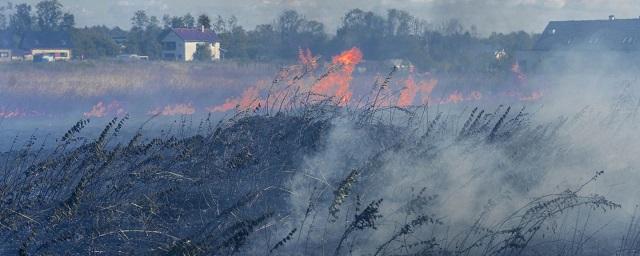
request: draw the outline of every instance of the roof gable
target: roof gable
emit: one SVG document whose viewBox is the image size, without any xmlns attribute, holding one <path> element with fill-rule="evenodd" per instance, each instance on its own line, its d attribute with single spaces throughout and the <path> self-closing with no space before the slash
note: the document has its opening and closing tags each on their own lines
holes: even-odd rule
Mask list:
<svg viewBox="0 0 640 256">
<path fill-rule="evenodd" d="M 612 19 L 608 20 L 563 21 L 551 21 L 547 26 L 539 39 L 534 46 L 534 50 L 564 50 L 571 49 L 594 50 L 640 50 L 640 19 Z"/>
<path fill-rule="evenodd" d="M 204 42 L 213 43 L 218 41 L 217 35 L 213 30 L 205 29 L 199 29 L 179 28 L 175 28 L 171 30 L 179 37 L 184 41 L 193 42 Z"/>
</svg>

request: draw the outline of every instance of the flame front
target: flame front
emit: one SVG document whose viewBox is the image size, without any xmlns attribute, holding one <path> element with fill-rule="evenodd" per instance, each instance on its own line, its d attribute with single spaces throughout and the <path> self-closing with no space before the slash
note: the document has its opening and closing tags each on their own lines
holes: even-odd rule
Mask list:
<svg viewBox="0 0 640 256">
<path fill-rule="evenodd" d="M 396 105 L 399 107 L 407 107 L 413 105 L 416 97 L 418 93 L 421 94 L 421 103 L 426 104 L 429 102 L 432 92 L 436 87 L 438 83 L 438 80 L 434 79 L 423 80 L 416 84 L 416 82 L 411 74 L 405 82 L 405 88 L 401 91 Z"/>
<path fill-rule="evenodd" d="M 401 92 L 398 99 L 397 106 L 400 107 L 406 107 L 412 105 L 415 97 L 418 91 L 418 87 L 417 87 L 413 78 L 414 77 L 409 77 L 405 82 L 405 87 Z"/>
<path fill-rule="evenodd" d="M 517 62 L 512 65 L 511 70 L 515 75 L 519 83 L 522 84 L 526 83 L 527 79 L 527 77 L 522 70 L 518 62 Z"/>
<path fill-rule="evenodd" d="M 536 101 L 542 98 L 543 97 L 543 93 L 540 91 L 533 91 L 530 95 L 522 96 L 520 98 L 521 101 Z"/>
<path fill-rule="evenodd" d="M 333 58 L 332 63 L 332 67 L 327 76 L 322 79 L 312 86 L 311 93 L 327 96 L 335 96 L 339 105 L 343 106 L 349 103 L 353 94 L 350 90 L 350 85 L 353 77 L 352 76 L 356 66 L 358 64 L 362 61 L 363 55 L 359 49 L 355 47 L 349 50 L 348 50 Z"/>
<path fill-rule="evenodd" d="M 209 112 L 224 112 L 229 111 L 235 109 L 248 109 L 260 105 L 262 101 L 260 98 L 260 90 L 266 85 L 266 81 L 258 81 L 257 85 L 247 88 L 242 94 L 241 98 L 233 98 L 227 99 L 224 103 L 220 105 L 207 107 L 206 110 Z"/>
<path fill-rule="evenodd" d="M 84 117 L 89 118 L 93 117 L 100 118 L 104 117 L 109 114 L 113 114 L 117 116 L 122 116 L 125 114 L 125 110 L 122 108 L 121 104 L 117 101 L 113 101 L 107 105 L 101 101 L 92 107 L 92 109 L 88 112 L 83 113 Z"/>
<path fill-rule="evenodd" d="M 309 49 L 304 50 L 300 49 L 299 48 L 299 53 L 298 58 L 299 56 L 299 62 L 303 65 L 308 67 L 311 69 L 315 69 L 318 65 L 317 61 L 317 57 L 314 57 Z"/>
<path fill-rule="evenodd" d="M 166 105 L 165 107 L 161 108 L 157 108 L 149 112 L 149 114 L 154 115 L 168 116 L 183 115 L 191 115 L 195 113 L 195 109 L 190 102 L 189 104 L 180 104 Z"/>
<path fill-rule="evenodd" d="M 27 115 L 28 114 L 24 112 L 17 109 L 13 110 L 7 110 L 3 108 L 1 109 L 0 110 L 0 119 L 8 119 L 12 118 L 23 117 Z"/>
</svg>

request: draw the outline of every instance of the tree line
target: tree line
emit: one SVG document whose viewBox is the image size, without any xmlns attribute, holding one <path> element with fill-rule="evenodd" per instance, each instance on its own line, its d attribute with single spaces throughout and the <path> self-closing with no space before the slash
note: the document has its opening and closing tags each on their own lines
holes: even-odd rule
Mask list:
<svg viewBox="0 0 640 256">
<path fill-rule="evenodd" d="M 153 59 L 161 59 L 161 48 L 160 39 L 172 28 L 198 28 L 202 26 L 215 31 L 220 38 L 224 58 L 251 61 L 292 61 L 296 59 L 299 49 L 308 49 L 319 55 L 330 56 L 352 47 L 359 47 L 367 60 L 382 61 L 393 59 L 405 60 L 424 70 L 441 70 L 445 71 L 501 69 L 500 65 L 507 65 L 508 61 L 500 61 L 494 56 L 497 51 L 512 52 L 530 48 L 538 35 L 524 32 L 494 33 L 488 36 L 479 35 L 475 26 L 466 27 L 455 19 L 437 23 L 430 23 L 405 11 L 392 9 L 383 14 L 357 9 L 350 10 L 342 18 L 340 24 L 333 33 L 328 33 L 324 24 L 292 10 L 283 11 L 272 22 L 259 25 L 252 29 L 242 27 L 235 16 L 224 17 L 220 15 L 214 17 L 204 14 L 194 16 L 190 13 L 179 16 L 165 15 L 159 18 L 139 9 L 131 19 L 131 28 L 127 30 L 116 27 L 111 28 L 104 25 L 76 28 L 73 14 L 64 11 L 63 5 L 57 0 L 44 0 L 33 7 L 27 4 L 10 4 L 0 7 L 0 29 L 11 31 L 16 41 L 26 31 L 69 31 L 72 35 L 74 55 L 89 58 L 104 58 L 126 53 L 146 55 Z M 121 46 L 113 40 L 116 35 L 126 39 Z"/>
</svg>

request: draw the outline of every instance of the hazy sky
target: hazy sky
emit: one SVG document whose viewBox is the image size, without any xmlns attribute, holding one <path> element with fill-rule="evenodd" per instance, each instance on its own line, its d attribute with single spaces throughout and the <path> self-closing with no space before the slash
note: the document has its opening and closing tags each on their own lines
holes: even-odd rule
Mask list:
<svg viewBox="0 0 640 256">
<path fill-rule="evenodd" d="M 105 24 L 111 26 L 129 27 L 129 19 L 136 10 L 142 9 L 159 17 L 167 13 L 175 15 L 190 12 L 195 15 L 205 13 L 214 16 L 219 14 L 224 16 L 237 15 L 241 24 L 252 29 L 256 24 L 271 22 L 283 9 L 295 9 L 310 18 L 324 22 L 331 33 L 347 10 L 357 8 L 384 13 L 385 9 L 394 8 L 401 9 L 434 23 L 438 23 L 450 18 L 458 18 L 467 26 L 475 24 L 481 32 L 523 30 L 530 32 L 540 32 L 549 20 L 586 19 L 606 19 L 611 13 L 620 18 L 638 18 L 640 14 L 640 0 L 61 0 L 65 7 L 74 13 L 79 25 Z M 12 2 L 22 2 L 35 3 L 39 0 L 16 0 Z"/>
</svg>

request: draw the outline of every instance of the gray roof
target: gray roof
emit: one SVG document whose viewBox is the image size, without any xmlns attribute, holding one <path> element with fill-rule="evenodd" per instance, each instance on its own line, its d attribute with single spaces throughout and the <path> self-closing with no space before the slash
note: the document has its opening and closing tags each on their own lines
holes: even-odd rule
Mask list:
<svg viewBox="0 0 640 256">
<path fill-rule="evenodd" d="M 640 19 L 610 19 L 608 20 L 563 21 L 553 21 L 549 23 L 541 36 L 534 46 L 533 50 L 567 50 L 571 49 L 588 50 L 640 51 Z"/>
<path fill-rule="evenodd" d="M 206 42 L 213 43 L 218 41 L 217 35 L 213 30 L 205 29 L 204 30 L 200 29 L 178 28 L 174 28 L 173 30 L 182 40 L 192 42 Z"/>
<path fill-rule="evenodd" d="M 27 32 L 24 37 L 21 44 L 20 43 L 20 48 L 25 49 L 69 49 L 73 48 L 71 37 L 69 32 L 60 31 L 50 32 L 37 32 Z"/>
</svg>

